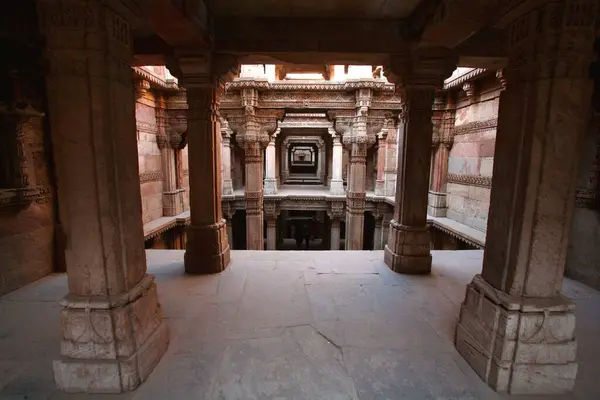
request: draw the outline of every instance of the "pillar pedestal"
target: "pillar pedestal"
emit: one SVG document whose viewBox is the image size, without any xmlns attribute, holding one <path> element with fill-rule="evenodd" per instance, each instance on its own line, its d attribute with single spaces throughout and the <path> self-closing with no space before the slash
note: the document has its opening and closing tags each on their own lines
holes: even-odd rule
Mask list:
<svg viewBox="0 0 600 400">
<path fill-rule="evenodd" d="M 432 260 L 430 252 L 430 237 L 428 227 L 417 227 L 401 225 L 395 221 L 391 220 L 388 243 L 385 247 L 384 260 L 388 267 L 395 272 L 411 274 L 426 274 L 430 272 L 431 268 Z"/>
<path fill-rule="evenodd" d="M 577 343 L 574 337 L 575 322 L 574 303 L 561 295 L 545 298 L 534 298 L 511 296 L 496 289 L 484 280 L 481 275 L 477 275 L 467 287 L 465 300 L 461 308 L 455 341 L 456 348 L 481 378 L 496 391 L 514 394 L 558 394 L 570 391 L 574 384 L 577 371 L 576 355 Z"/>
<path fill-rule="evenodd" d="M 435 192 L 430 190 L 428 194 L 428 199 L 427 214 L 434 217 L 446 217 L 446 209 L 447 202 L 446 204 L 447 194 L 445 193 Z"/>
<path fill-rule="evenodd" d="M 133 390 L 147 378 L 166 350 L 169 340 L 169 333 L 158 301 L 156 287 L 153 276 L 145 276 L 137 285 L 127 292 L 109 297 L 68 295 L 59 302 L 64 309 L 61 313 L 63 335 L 61 345 L 61 359 L 54 361 L 54 375 L 58 389 L 68 392 L 117 393 Z"/>
<path fill-rule="evenodd" d="M 203 226 L 196 226 L 192 225 L 188 226 L 186 231 L 188 244 L 186 248 L 186 252 L 184 257 L 185 269 L 186 273 L 199 274 L 205 274 L 218 273 L 224 270 L 228 265 L 230 261 L 230 249 L 227 238 L 226 221 L 223 219 L 215 224 Z"/>
</svg>

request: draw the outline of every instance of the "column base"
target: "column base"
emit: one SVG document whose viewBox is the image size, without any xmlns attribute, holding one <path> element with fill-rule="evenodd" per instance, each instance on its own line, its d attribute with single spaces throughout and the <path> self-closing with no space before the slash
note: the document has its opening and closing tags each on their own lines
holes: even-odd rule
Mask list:
<svg viewBox="0 0 600 400">
<path fill-rule="evenodd" d="M 224 219 L 215 224 L 204 226 L 188 226 L 187 231 L 187 238 L 186 251 L 184 257 L 185 273 L 196 274 L 209 274 L 222 272 L 230 264 L 230 248 L 227 238 L 226 223 Z"/>
<path fill-rule="evenodd" d="M 264 179 L 263 195 L 273 195 L 277 194 L 277 180 L 275 179 Z"/>
<path fill-rule="evenodd" d="M 332 195 L 343 196 L 345 195 L 345 191 L 343 185 L 343 181 L 339 180 L 340 181 L 332 180 L 330 182 L 330 189 L 329 193 Z"/>
<path fill-rule="evenodd" d="M 392 271 L 400 273 L 413 274 L 428 274 L 431 270 L 432 260 L 430 252 L 430 234 L 427 227 L 411 227 L 402 225 L 393 220 L 390 224 L 390 230 L 388 243 L 385 247 L 384 257 L 384 261 Z"/>
<path fill-rule="evenodd" d="M 473 280 L 467 287 L 465 299 L 461 307 L 460 315 L 456 330 L 455 345 L 457 349 L 478 375 L 495 391 L 516 394 L 553 395 L 572 391 L 574 385 L 578 367 L 576 362 L 577 343 L 574 337 L 575 321 L 574 302 L 560 295 L 550 298 L 534 298 L 514 297 L 497 290 L 484 280 L 481 275 L 476 275 Z"/>
<path fill-rule="evenodd" d="M 171 192 L 163 192 L 163 216 L 175 216 L 180 214 L 185 211 L 185 189 L 178 189 Z"/>
<path fill-rule="evenodd" d="M 446 217 L 447 204 L 446 200 L 448 195 L 445 193 L 429 191 L 428 196 L 428 202 L 427 211 L 428 215 L 435 217 Z"/>
<path fill-rule="evenodd" d="M 56 384 L 59 390 L 72 393 L 78 392 L 93 393 L 120 393 L 133 390 L 146 380 L 167 349 L 169 341 L 169 334 L 158 299 L 153 276 L 147 275 L 130 291 L 121 295 L 108 297 L 68 295 L 59 302 L 64 308 L 61 312 L 61 323 L 63 331 L 61 346 L 61 359 L 54 361 L 53 367 Z"/>
</svg>

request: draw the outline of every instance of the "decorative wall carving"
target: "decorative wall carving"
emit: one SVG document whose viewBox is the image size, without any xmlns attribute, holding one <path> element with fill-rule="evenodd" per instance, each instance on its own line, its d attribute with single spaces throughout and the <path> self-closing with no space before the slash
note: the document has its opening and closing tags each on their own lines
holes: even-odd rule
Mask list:
<svg viewBox="0 0 600 400">
<path fill-rule="evenodd" d="M 156 171 L 154 172 L 148 172 L 142 173 L 139 175 L 140 183 L 143 183 L 155 181 L 161 181 L 164 179 L 164 175 L 162 171 Z"/>
<path fill-rule="evenodd" d="M 447 182 L 450 183 L 487 188 L 491 188 L 492 182 L 492 178 L 483 176 L 470 175 L 448 174 L 447 177 Z"/>
<path fill-rule="evenodd" d="M 493 118 L 491 119 L 471 122 L 454 127 L 454 135 L 463 135 L 475 133 L 486 130 L 495 129 L 498 123 L 498 118 Z"/>
</svg>

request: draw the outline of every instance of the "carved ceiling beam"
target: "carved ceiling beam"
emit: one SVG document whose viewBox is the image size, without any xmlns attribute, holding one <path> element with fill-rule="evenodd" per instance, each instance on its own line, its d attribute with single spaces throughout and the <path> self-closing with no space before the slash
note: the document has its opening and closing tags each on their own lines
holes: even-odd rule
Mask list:
<svg viewBox="0 0 600 400">
<path fill-rule="evenodd" d="M 437 47 L 430 48 L 418 48 L 413 50 L 409 56 L 405 55 L 391 55 L 388 60 L 387 65 L 384 65 L 384 69 L 387 73 L 388 80 L 396 84 L 396 90 L 401 92 L 404 87 L 428 87 L 438 89 L 442 88 L 445 79 L 449 77 L 456 68 L 458 59 L 455 53 L 449 49 Z"/>
<path fill-rule="evenodd" d="M 408 46 L 409 42 L 404 30 L 399 29 L 399 22 L 392 20 L 372 20 L 328 19 L 280 18 L 250 18 L 232 17 L 215 20 L 215 48 L 217 52 L 250 54 L 281 53 L 302 53 L 304 60 L 290 60 L 289 63 L 310 64 L 326 64 L 331 62 L 324 60 L 309 60 L 311 53 L 365 53 L 369 54 L 378 53 L 382 54 L 389 53 L 390 48 L 398 49 Z"/>
<path fill-rule="evenodd" d="M 209 17 L 207 8 L 202 0 L 187 0 L 183 1 L 161 0 L 145 0 L 143 10 L 150 29 L 163 39 L 166 43 L 173 47 L 192 46 L 198 50 L 211 48 L 211 41 L 208 22 Z"/>
<path fill-rule="evenodd" d="M 470 37 L 482 28 L 493 23 L 497 16 L 498 0 L 481 0 L 477 1 L 469 0 L 442 0 L 438 5 L 435 12 L 426 24 L 422 32 L 420 39 L 419 44 L 426 47 L 433 46 L 439 46 L 449 48 L 454 48 Z"/>
</svg>

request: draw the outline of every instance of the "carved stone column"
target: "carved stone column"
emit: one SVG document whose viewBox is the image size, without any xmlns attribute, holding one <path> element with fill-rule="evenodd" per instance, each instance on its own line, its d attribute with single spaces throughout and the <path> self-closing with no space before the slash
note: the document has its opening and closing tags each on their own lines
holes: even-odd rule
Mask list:
<svg viewBox="0 0 600 400">
<path fill-rule="evenodd" d="M 37 2 L 41 30 L 45 37 L 47 64 L 47 92 L 60 214 L 66 238 L 65 256 L 69 293 L 61 301 L 61 359 L 54 362 L 54 375 L 58 389 L 70 392 L 120 393 L 134 389 L 147 378 L 166 350 L 168 343 L 168 330 L 163 320 L 153 276 L 146 274 L 135 122 L 134 95 L 131 70 L 132 48 L 130 26 L 134 19 L 99 1 L 41 1 Z M 121 10 L 132 9 L 132 5 L 123 0 Z"/>
<path fill-rule="evenodd" d="M 395 196 L 396 191 L 397 165 L 397 148 L 398 128 L 397 119 L 387 121 L 387 133 L 385 143 L 386 150 L 385 151 L 385 158 L 383 170 L 384 182 L 384 196 Z M 400 129 L 404 129 L 403 124 Z M 387 240 L 387 235 L 384 239 Z"/>
<path fill-rule="evenodd" d="M 221 165 L 221 130 L 219 116 L 219 102 L 226 78 L 234 74 L 235 70 L 225 67 L 221 70 L 217 68 L 219 60 L 215 60 L 211 54 L 180 55 L 178 59 L 183 84 L 187 91 L 188 113 L 188 126 L 190 201 L 190 224 L 187 229 L 187 243 L 185 257 L 185 270 L 189 273 L 215 273 L 223 271 L 230 263 L 230 249 L 226 232 L 226 222 L 223 218 L 221 199 L 222 194 Z"/>
<path fill-rule="evenodd" d="M 233 217 L 235 214 L 236 210 L 233 209 L 231 202 L 227 201 L 222 201 L 222 208 L 223 216 L 226 221 L 226 227 L 227 239 L 230 247 L 230 251 L 234 249 L 233 242 Z"/>
<path fill-rule="evenodd" d="M 233 195 L 233 185 L 231 173 L 231 155 L 232 151 L 231 146 L 231 131 L 228 122 L 224 119 L 219 120 L 221 124 L 222 146 L 221 163 L 222 179 L 223 183 L 222 190 L 222 196 L 229 196 Z"/>
<path fill-rule="evenodd" d="M 432 123 L 432 109 L 435 89 L 443 84 L 443 79 L 451 73 L 455 66 L 454 60 L 447 52 L 424 49 L 419 53 L 413 54 L 409 66 L 396 75 L 404 74 L 403 90 L 405 101 L 404 115 L 405 127 L 403 134 L 399 137 L 398 164 L 394 218 L 391 222 L 388 244 L 385 248 L 385 262 L 393 271 L 405 273 L 430 273 L 431 261 L 429 231 L 427 225 L 427 202 L 431 161 Z"/>
<path fill-rule="evenodd" d="M 330 186 L 330 194 L 335 195 L 345 195 L 343 184 L 342 171 L 342 167 L 343 147 L 338 136 L 333 137 L 332 156 L 332 176 Z"/>
<path fill-rule="evenodd" d="M 363 250 L 364 215 L 366 195 L 366 169 L 367 137 L 365 135 L 361 137 L 356 136 L 345 138 L 347 145 L 350 149 L 348 187 L 346 195 L 347 199 L 346 226 L 346 239 L 345 243 L 346 250 Z"/>
<path fill-rule="evenodd" d="M 243 115 L 234 114 L 227 116 L 231 128 L 236 134 L 236 140 L 245 148 L 245 191 L 246 213 L 246 242 L 248 250 L 264 250 L 263 213 L 263 159 L 262 150 L 270 141 L 270 135 L 276 131 L 278 120 L 282 118 L 283 111 L 263 109 L 257 109 L 257 89 L 244 89 L 242 94 L 244 107 Z"/>
<path fill-rule="evenodd" d="M 331 202 L 330 208 L 327 212 L 330 219 L 331 226 L 330 237 L 330 249 L 336 251 L 340 250 L 340 230 L 341 220 L 344 215 L 344 203 L 340 201 Z"/>
<path fill-rule="evenodd" d="M 375 195 L 379 196 L 383 196 L 385 193 L 384 168 L 385 164 L 386 148 L 386 135 L 381 135 L 377 140 L 378 144 L 377 151 L 377 173 L 375 185 Z"/>
<path fill-rule="evenodd" d="M 267 250 L 277 250 L 277 222 L 279 214 L 279 210 L 276 202 L 269 202 L 264 205 L 265 214 L 265 218 L 267 223 Z"/>
<path fill-rule="evenodd" d="M 575 200 L 576 174 L 593 86 L 588 77 L 590 63 L 593 57 L 594 25 L 598 5 L 596 1 L 544 1 L 523 15 L 505 15 L 509 34 L 509 61 L 504 73 L 507 88 L 501 92 L 489 219 L 486 246 L 482 272 L 468 285 L 456 333 L 456 348 L 483 380 L 495 390 L 517 394 L 555 394 L 572 390 L 577 372 L 574 303 L 560 294 Z"/>
<path fill-rule="evenodd" d="M 447 93 L 447 97 L 445 98 L 438 95 L 434 104 L 434 116 L 433 127 L 434 131 L 432 144 L 433 154 L 433 170 L 430 183 L 430 188 L 428 196 L 428 214 L 435 217 L 445 217 L 447 208 L 446 199 L 446 190 L 449 152 L 453 142 L 454 112 L 454 101 L 451 93 Z"/>
<path fill-rule="evenodd" d="M 275 137 L 271 137 L 271 138 L 266 148 L 265 155 L 265 170 L 264 189 L 264 193 L 269 195 L 273 195 L 277 193 L 276 166 L 276 156 Z"/>
</svg>

